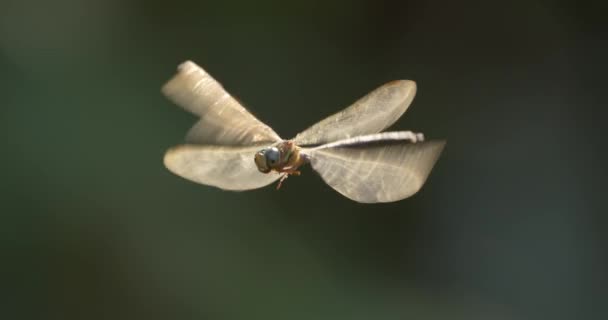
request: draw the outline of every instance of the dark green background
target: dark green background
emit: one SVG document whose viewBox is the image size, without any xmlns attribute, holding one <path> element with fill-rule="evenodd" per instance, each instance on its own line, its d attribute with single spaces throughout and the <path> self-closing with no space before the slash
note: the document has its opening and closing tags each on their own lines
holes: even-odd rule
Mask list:
<svg viewBox="0 0 608 320">
<path fill-rule="evenodd" d="M 2 245 L 0 318 L 7 319 L 606 319 L 607 276 L 605 196 L 606 159 L 604 153 L 606 34 L 600 28 L 604 19 L 599 6 L 542 1 L 307 1 L 303 2 L 239 1 L 0 0 L 0 137 L 2 174 L 0 238 Z M 391 79 L 412 79 L 418 82 L 418 94 L 411 108 L 395 128 L 422 131 L 430 138 L 447 138 L 448 145 L 423 190 L 411 199 L 391 204 L 363 205 L 348 200 L 329 188 L 309 167 L 278 191 L 271 187 L 243 193 L 224 192 L 188 182 L 169 173 L 162 165 L 163 152 L 180 141 L 195 119 L 163 98 L 159 88 L 186 58 L 198 62 L 259 117 L 286 139 Z"/>
</svg>

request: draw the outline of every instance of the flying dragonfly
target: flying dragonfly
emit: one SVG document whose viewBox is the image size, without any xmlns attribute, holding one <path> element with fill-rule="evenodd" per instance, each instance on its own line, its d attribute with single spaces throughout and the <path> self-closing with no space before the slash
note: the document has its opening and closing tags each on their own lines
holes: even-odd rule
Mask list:
<svg viewBox="0 0 608 320">
<path fill-rule="evenodd" d="M 174 103 L 199 117 L 198 122 L 187 133 L 184 144 L 169 148 L 164 157 L 164 164 L 172 172 L 188 180 L 226 190 L 240 191 L 260 188 L 279 180 L 278 187 L 289 175 L 299 175 L 301 166 L 309 163 L 327 184 L 346 197 L 361 203 L 394 202 L 411 196 L 422 187 L 445 145 L 443 140 L 424 141 L 424 134 L 410 131 L 381 132 L 395 122 L 407 110 L 416 93 L 416 83 L 409 80 L 399 80 L 388 83 L 374 90 L 347 108 L 315 124 L 289 140 L 284 140 L 272 129 L 249 112 L 203 69 L 191 61 L 187 61 L 178 66 L 177 74 L 162 87 L 163 94 Z"/>
</svg>

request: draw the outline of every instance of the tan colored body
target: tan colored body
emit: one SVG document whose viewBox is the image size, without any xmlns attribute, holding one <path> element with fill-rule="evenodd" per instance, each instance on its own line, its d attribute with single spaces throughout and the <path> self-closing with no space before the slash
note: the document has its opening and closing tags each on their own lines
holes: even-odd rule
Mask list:
<svg viewBox="0 0 608 320">
<path fill-rule="evenodd" d="M 299 171 L 296 170 L 303 164 L 307 163 L 306 159 L 302 156 L 300 152 L 300 148 L 291 141 L 285 141 L 280 143 L 277 147 L 281 154 L 281 161 L 272 169 L 280 173 L 285 173 L 299 175 Z"/>
<path fill-rule="evenodd" d="M 290 175 L 294 175 L 299 176 L 300 174 L 299 167 L 309 162 L 300 152 L 300 148 L 296 144 L 291 141 L 283 141 L 275 146 L 279 151 L 280 155 L 280 159 L 275 165 L 271 165 L 270 169 L 277 172 L 282 175 L 277 187 L 278 190 L 281 186 L 283 181 Z"/>
</svg>

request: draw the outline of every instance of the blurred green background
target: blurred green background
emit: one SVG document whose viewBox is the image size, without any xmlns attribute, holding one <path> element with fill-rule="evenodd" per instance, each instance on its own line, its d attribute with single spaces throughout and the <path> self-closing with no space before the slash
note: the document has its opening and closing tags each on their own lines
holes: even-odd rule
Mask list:
<svg viewBox="0 0 608 320">
<path fill-rule="evenodd" d="M 605 190 L 606 164 L 604 141 L 606 46 L 602 11 L 594 3 L 535 1 L 314 1 L 298 2 L 260 1 L 24 0 L 0 0 L 0 130 L 2 177 L 0 239 L 2 246 L 1 319 L 606 319 L 607 271 Z M 338 195 L 307 167 L 301 177 L 289 179 L 279 192 L 272 187 L 236 194 L 194 184 L 169 173 L 161 163 L 165 149 L 180 142 L 195 119 L 162 97 L 160 87 L 186 58 L 199 63 L 260 118 L 286 139 L 384 83 L 396 79 L 412 79 L 418 82 L 418 94 L 408 113 L 392 128 L 422 131 L 430 138 L 447 138 L 448 145 L 422 191 L 410 199 L 392 204 L 362 205 Z"/>
</svg>

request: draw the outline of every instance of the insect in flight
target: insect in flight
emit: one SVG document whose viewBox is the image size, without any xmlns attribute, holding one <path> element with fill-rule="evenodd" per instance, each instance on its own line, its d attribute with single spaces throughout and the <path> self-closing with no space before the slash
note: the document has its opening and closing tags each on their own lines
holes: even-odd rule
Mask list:
<svg viewBox="0 0 608 320">
<path fill-rule="evenodd" d="M 392 124 L 407 110 L 416 92 L 416 83 L 408 80 L 399 80 L 388 83 L 371 92 L 347 108 L 323 120 L 303 131 L 290 140 L 283 140 L 273 130 L 250 113 L 213 78 L 195 63 L 187 61 L 179 66 L 176 75 L 163 86 L 162 91 L 167 98 L 200 118 L 186 135 L 186 143 L 169 149 L 164 156 L 164 165 L 175 174 L 198 183 L 236 191 L 259 188 L 280 180 L 278 185 L 290 175 L 299 175 L 299 166 L 309 163 L 327 184 L 340 193 L 353 200 L 364 203 L 388 202 L 397 201 L 413 195 L 421 188 L 445 145 L 445 141 L 439 140 L 424 141 L 423 134 L 409 131 L 381 132 Z"/>
</svg>

